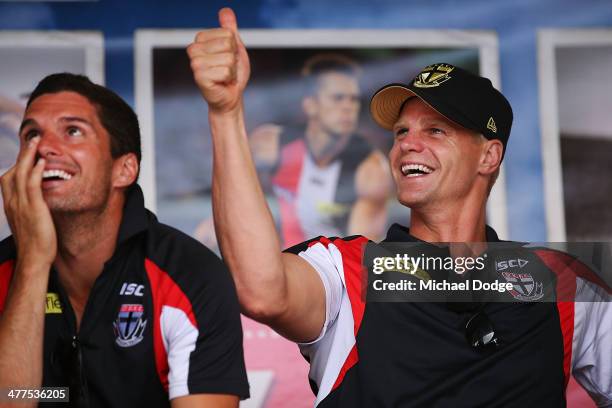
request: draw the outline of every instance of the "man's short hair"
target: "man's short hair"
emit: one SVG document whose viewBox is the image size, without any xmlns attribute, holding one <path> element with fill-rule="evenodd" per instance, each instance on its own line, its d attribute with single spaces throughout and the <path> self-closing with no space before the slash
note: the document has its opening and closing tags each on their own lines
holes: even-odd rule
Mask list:
<svg viewBox="0 0 612 408">
<path fill-rule="evenodd" d="M 95 106 L 100 122 L 110 136 L 111 155 L 114 159 L 128 153 L 135 153 L 139 164 L 141 160 L 141 139 L 138 118 L 132 108 L 120 97 L 116 93 L 105 87 L 94 83 L 87 76 L 68 73 L 57 73 L 49 75 L 41 80 L 30 95 L 26 105 L 26 109 L 37 98 L 45 94 L 64 92 L 74 92 L 81 95 L 87 99 Z"/>
<path fill-rule="evenodd" d="M 321 54 L 316 54 L 307 59 L 301 71 L 301 74 L 304 80 L 304 95 L 309 96 L 315 94 L 319 86 L 319 80 L 322 75 L 329 73 L 339 73 L 358 78 L 362 71 L 356 61 L 344 55 L 335 53 L 325 53 Z"/>
</svg>

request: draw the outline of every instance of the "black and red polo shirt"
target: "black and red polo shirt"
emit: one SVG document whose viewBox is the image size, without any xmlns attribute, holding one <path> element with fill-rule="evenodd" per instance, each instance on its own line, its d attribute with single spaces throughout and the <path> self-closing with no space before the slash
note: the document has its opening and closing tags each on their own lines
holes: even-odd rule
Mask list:
<svg viewBox="0 0 612 408">
<path fill-rule="evenodd" d="M 222 261 L 204 246 L 181 232 L 158 222 L 154 214 L 145 209 L 142 191 L 136 184 L 128 193 L 115 252 L 105 264 L 91 291 L 78 332 L 74 313 L 55 271 L 51 270 L 46 300 L 40 299 L 31 301 L 45 301 L 43 386 L 70 386 L 71 401 L 76 402 L 80 394 L 90 407 L 155 407 L 170 406 L 169 399 L 191 394 L 206 393 L 234 394 L 243 399 L 249 395 L 242 345 L 242 332 L 237 299 L 232 279 Z M 0 314 L 3 310 L 15 263 L 16 251 L 11 237 L 0 243 Z"/>
<path fill-rule="evenodd" d="M 315 406 L 323 407 L 564 407 L 568 377 L 572 373 L 600 406 L 612 405 L 612 308 L 610 289 L 601 281 L 594 283 L 588 272 L 566 254 L 546 249 L 514 249 L 521 252 L 521 271 L 507 272 L 506 265 L 517 265 L 510 259 L 496 259 L 494 273 L 507 273 L 508 280 L 534 275 L 536 269 L 552 276 L 556 290 L 572 291 L 547 302 L 529 301 L 528 295 L 537 285 L 515 287 L 515 298 L 507 302 L 485 302 L 481 305 L 504 344 L 501 348 L 481 350 L 473 347 L 466 338 L 465 323 L 473 311 L 452 309 L 445 302 L 395 302 L 369 301 L 364 282 L 364 254 L 369 241 L 365 237 L 358 236 L 343 239 L 320 237 L 289 249 L 309 262 L 321 276 L 326 292 L 326 320 L 320 336 L 309 344 L 300 344 L 301 351 L 310 363 L 309 380 L 317 397 Z M 416 242 L 407 229 L 396 224 L 390 228 L 385 242 Z M 583 301 L 592 291 L 599 302 L 560 301 L 580 292 Z M 487 227 L 487 241 L 499 241 L 494 231 Z M 564 273 L 568 267 L 575 269 L 571 275 Z"/>
</svg>

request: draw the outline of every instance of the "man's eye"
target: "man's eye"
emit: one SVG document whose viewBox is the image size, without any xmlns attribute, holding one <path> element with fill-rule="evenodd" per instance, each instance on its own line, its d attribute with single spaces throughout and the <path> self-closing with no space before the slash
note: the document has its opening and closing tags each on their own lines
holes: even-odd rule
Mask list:
<svg viewBox="0 0 612 408">
<path fill-rule="evenodd" d="M 76 137 L 84 135 L 80 128 L 74 127 L 70 127 L 67 129 L 67 133 L 71 136 L 75 136 Z"/>
<path fill-rule="evenodd" d="M 24 138 L 27 142 L 28 141 L 37 136 L 39 136 L 39 131 L 35 129 L 30 129 L 32 130 L 29 130 L 25 133 Z"/>
<path fill-rule="evenodd" d="M 430 131 L 432 134 L 436 134 L 436 135 L 440 134 L 444 134 L 447 133 L 443 130 L 438 128 L 431 128 Z"/>
<path fill-rule="evenodd" d="M 403 135 L 407 133 L 408 131 L 408 129 L 406 128 L 398 128 L 395 132 L 395 136 L 398 137 Z"/>
</svg>

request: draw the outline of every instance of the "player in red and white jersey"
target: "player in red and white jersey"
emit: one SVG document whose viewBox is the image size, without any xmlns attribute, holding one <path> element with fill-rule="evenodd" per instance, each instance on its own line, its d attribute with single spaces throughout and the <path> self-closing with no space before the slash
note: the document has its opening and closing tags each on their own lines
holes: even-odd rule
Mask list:
<svg viewBox="0 0 612 408">
<path fill-rule="evenodd" d="M 358 77 L 359 69 L 355 62 L 340 54 L 317 54 L 307 59 L 301 72 L 304 92 L 301 104 L 306 121 L 305 126 L 281 126 L 270 124 L 259 126 L 249 136 L 253 157 L 262 180 L 268 180 L 279 203 L 281 232 L 284 246 L 291 246 L 317 235 L 339 236 L 349 234 L 362 234 L 376 238 L 382 236 L 386 215 L 386 204 L 390 188 L 390 177 L 385 159 L 381 152 L 372 148 L 362 135 L 356 133 L 361 105 Z"/>
</svg>

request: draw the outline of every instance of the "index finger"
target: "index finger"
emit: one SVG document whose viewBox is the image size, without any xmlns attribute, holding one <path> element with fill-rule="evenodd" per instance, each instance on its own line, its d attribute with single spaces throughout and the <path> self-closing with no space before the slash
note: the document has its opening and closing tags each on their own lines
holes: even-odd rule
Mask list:
<svg viewBox="0 0 612 408">
<path fill-rule="evenodd" d="M 18 193 L 25 193 L 27 178 L 33 167 L 38 145 L 40 141 L 40 136 L 33 138 L 26 142 L 26 146 L 21 149 L 15 166 L 16 168 L 15 180 Z"/>
</svg>

